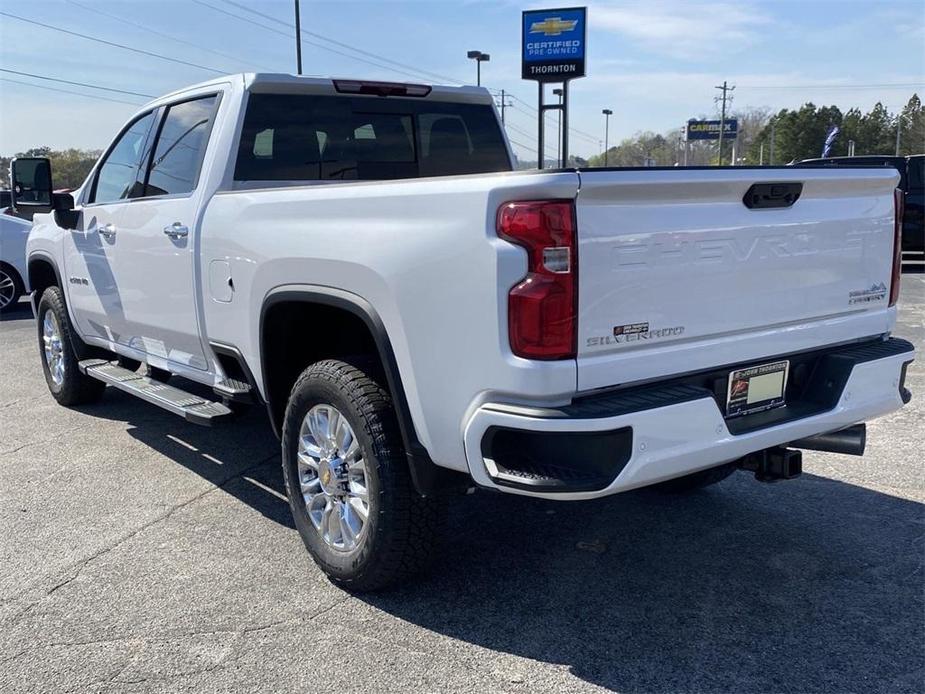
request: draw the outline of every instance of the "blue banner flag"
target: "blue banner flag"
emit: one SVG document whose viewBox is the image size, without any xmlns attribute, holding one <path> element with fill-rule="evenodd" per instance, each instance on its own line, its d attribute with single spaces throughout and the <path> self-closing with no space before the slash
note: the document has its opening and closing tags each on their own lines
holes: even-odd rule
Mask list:
<svg viewBox="0 0 925 694">
<path fill-rule="evenodd" d="M 828 157 L 835 142 L 840 132 L 840 128 L 836 125 L 832 125 L 826 137 L 821 157 L 826 158 Z"/>
</svg>

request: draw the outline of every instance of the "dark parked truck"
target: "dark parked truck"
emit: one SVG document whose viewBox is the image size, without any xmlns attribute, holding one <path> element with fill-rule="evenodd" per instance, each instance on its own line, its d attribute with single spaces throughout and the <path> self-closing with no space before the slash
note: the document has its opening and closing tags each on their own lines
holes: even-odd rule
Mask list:
<svg viewBox="0 0 925 694">
<path fill-rule="evenodd" d="M 651 485 L 681 491 L 711 484 L 744 467 L 763 481 L 796 477 L 802 448 L 862 453 L 865 421 L 898 410 L 909 398 L 904 374 L 914 355 L 912 344 L 892 337 L 898 292 L 899 176 L 893 169 L 746 168 L 594 169 L 516 172 L 489 92 L 477 89 L 247 74 L 227 77 L 169 94 L 145 106 L 125 125 L 74 196 L 53 196 L 53 214 L 37 214 L 27 249 L 43 372 L 52 395 L 65 407 L 96 400 L 115 387 L 199 424 L 218 424 L 244 403 L 263 404 L 280 439 L 284 476 L 295 524 L 314 559 L 336 582 L 365 591 L 401 581 L 432 557 L 444 492 L 471 488 L 575 502 Z M 33 199 L 46 199 L 51 181 L 25 180 L 13 175 Z"/>
<path fill-rule="evenodd" d="M 896 169 L 900 175 L 898 187 L 903 193 L 903 202 L 904 208 L 902 234 L 902 252 L 912 258 L 925 258 L 925 154 L 902 157 L 873 155 L 804 160 L 800 165 L 811 166 L 840 167 L 849 166 L 888 166 Z"/>
</svg>

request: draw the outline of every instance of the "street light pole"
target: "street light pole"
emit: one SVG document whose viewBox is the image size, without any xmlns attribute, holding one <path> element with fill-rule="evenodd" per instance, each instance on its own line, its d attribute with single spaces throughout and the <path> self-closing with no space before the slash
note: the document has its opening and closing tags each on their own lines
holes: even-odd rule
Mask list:
<svg viewBox="0 0 925 694">
<path fill-rule="evenodd" d="M 296 40 L 297 73 L 298 75 L 302 75 L 301 37 L 300 24 L 300 9 L 299 0 L 295 0 L 295 18 Z"/>
<path fill-rule="evenodd" d="M 608 166 L 609 146 L 609 117 L 613 114 L 612 110 L 608 109 L 603 109 L 601 114 L 605 115 L 605 123 L 604 162 L 604 166 L 607 167 Z"/>
<path fill-rule="evenodd" d="M 480 70 L 481 62 L 486 62 L 490 61 L 490 55 L 477 50 L 471 50 L 467 52 L 467 57 L 476 61 L 477 67 L 477 86 L 480 86 Z"/>
</svg>

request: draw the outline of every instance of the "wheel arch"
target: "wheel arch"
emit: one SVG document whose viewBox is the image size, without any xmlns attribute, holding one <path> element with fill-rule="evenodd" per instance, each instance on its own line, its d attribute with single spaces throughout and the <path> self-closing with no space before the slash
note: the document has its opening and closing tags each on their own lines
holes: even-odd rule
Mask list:
<svg viewBox="0 0 925 694">
<path fill-rule="evenodd" d="M 33 307 L 36 308 L 41 295 L 48 287 L 56 285 L 66 294 L 59 270 L 56 262 L 50 255 L 40 252 L 35 252 L 30 255 L 27 261 L 28 284 L 33 295 Z"/>
<path fill-rule="evenodd" d="M 362 325 L 369 337 L 377 359 L 393 402 L 413 481 L 418 492 L 426 497 L 444 488 L 460 485 L 459 473 L 437 466 L 418 438 L 400 373 L 386 327 L 375 308 L 362 297 L 342 290 L 324 287 L 306 287 L 302 288 L 283 288 L 268 294 L 261 307 L 259 333 L 261 379 L 273 430 L 279 435 L 289 390 L 292 384 L 288 383 L 286 393 L 281 392 L 281 385 L 275 382 L 273 375 L 274 367 L 270 359 L 273 353 L 267 346 L 273 336 L 268 334 L 268 324 L 272 324 L 274 310 L 280 307 L 297 305 L 307 310 L 319 307 L 349 315 Z"/>
<path fill-rule="evenodd" d="M 56 260 L 48 253 L 41 251 L 37 251 L 30 254 L 27 260 L 27 270 L 29 285 L 31 293 L 31 304 L 37 321 L 39 317 L 39 303 L 43 294 L 48 287 L 57 286 L 60 290 L 70 324 L 69 336 L 72 348 L 79 359 L 95 357 L 104 358 L 109 356 L 108 351 L 85 344 L 78 333 L 72 307 L 70 303 L 67 288 L 62 279 Z"/>
</svg>

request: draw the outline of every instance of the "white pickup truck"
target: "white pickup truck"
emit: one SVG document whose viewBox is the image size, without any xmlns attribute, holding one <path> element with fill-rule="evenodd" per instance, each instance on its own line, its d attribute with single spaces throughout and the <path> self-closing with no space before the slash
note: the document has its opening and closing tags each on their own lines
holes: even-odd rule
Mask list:
<svg viewBox="0 0 925 694">
<path fill-rule="evenodd" d="M 263 403 L 282 442 L 282 463 L 294 520 L 309 552 L 332 579 L 355 590 L 372 590 L 398 581 L 425 565 L 438 529 L 443 492 L 476 487 L 551 499 L 583 500 L 650 485 L 682 491 L 717 482 L 741 467 L 767 481 L 799 475 L 801 448 L 862 453 L 865 421 L 898 409 L 911 397 L 903 381 L 914 347 L 891 336 L 899 284 L 897 172 L 888 169 L 748 168 L 600 169 L 512 172 L 512 157 L 487 90 L 245 73 L 197 85 L 151 102 L 128 122 L 74 196 L 54 195 L 46 161 L 23 158 L 13 163 L 16 205 L 45 205 L 49 213 L 36 215 L 28 244 L 28 272 L 45 375 L 51 393 L 63 406 L 91 402 L 115 386 L 202 425 L 233 417 L 238 403 Z"/>
</svg>

